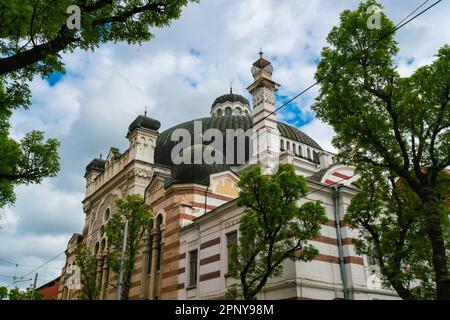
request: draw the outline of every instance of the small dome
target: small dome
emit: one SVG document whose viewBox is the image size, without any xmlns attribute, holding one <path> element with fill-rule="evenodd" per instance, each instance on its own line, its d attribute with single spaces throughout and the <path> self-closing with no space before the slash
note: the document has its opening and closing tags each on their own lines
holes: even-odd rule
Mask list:
<svg viewBox="0 0 450 320">
<path fill-rule="evenodd" d="M 216 104 L 227 102 L 240 102 L 245 105 L 249 106 L 250 105 L 248 100 L 244 97 L 240 95 L 231 93 L 228 93 L 216 98 L 212 105 L 212 109 Z"/>
<path fill-rule="evenodd" d="M 161 127 L 161 123 L 157 120 L 146 116 L 140 115 L 130 124 L 130 125 L 128 129 L 128 133 L 132 133 L 135 129 L 140 128 L 145 128 L 156 131 Z"/>
<path fill-rule="evenodd" d="M 103 172 L 104 172 L 105 166 L 105 160 L 96 158 L 97 159 L 92 160 L 86 167 L 86 173 L 92 170 Z"/>
</svg>

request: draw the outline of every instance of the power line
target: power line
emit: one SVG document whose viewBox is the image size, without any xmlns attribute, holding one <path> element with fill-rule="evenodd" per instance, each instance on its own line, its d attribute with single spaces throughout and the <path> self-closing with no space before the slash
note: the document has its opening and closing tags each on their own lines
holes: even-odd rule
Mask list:
<svg viewBox="0 0 450 320">
<path fill-rule="evenodd" d="M 9 264 L 13 265 L 17 267 L 29 267 L 34 268 L 38 266 L 34 265 L 28 265 L 17 263 L 12 262 L 8 260 L 1 258 L 0 257 L 0 261 L 2 261 Z M 55 267 L 50 267 L 48 266 L 44 268 L 49 269 L 59 269 L 61 268 Z"/>
<path fill-rule="evenodd" d="M 2 261 L 9 264 L 13 265 L 18 266 L 18 264 L 7 260 L 2 258 L 0 258 L 0 261 Z"/>
<path fill-rule="evenodd" d="M 67 251 L 66 250 L 66 249 L 61 252 L 57 254 L 57 255 L 38 266 L 28 273 L 24 275 L 19 277 L 7 286 L 8 287 L 12 285 L 25 277 L 26 277 L 32 273 L 42 268 L 47 264 L 54 260 Z M 93 230 L 87 235 L 86 234 L 86 239 L 92 235 L 96 232 L 101 229 L 102 226 L 101 226 Z M 57 269 L 61 269 L 59 268 L 54 268 Z"/>
<path fill-rule="evenodd" d="M 413 18 L 407 19 L 411 16 L 426 4 L 430 1 L 428 0 L 423 3 L 406 17 L 399 22 L 394 29 L 364 49 L 355 54 L 347 60 L 342 63 L 335 68 L 331 74 L 335 72 L 336 70 L 341 68 L 368 50 L 371 49 L 377 45 L 382 41 L 426 12 L 441 2 L 442 0 L 437 1 L 423 10 L 419 13 L 412 17 Z M 320 79 L 290 99 L 255 123 L 250 127 L 253 127 L 266 119 L 302 95 L 307 92 L 320 83 L 328 77 L 328 75 Z M 57 258 L 65 252 L 65 250 L 48 260 L 28 273 L 20 277 L 16 280 L 11 283 L 8 287 L 31 274 Z M 306 196 L 310 195 L 323 189 L 330 186 L 325 186 L 308 193 Z M 0 259 L 1 260 L 10 264 L 18 266 L 16 264 L 11 262 L 4 259 Z M 336 184 L 350 178 L 346 178 L 334 183 Z M 100 229 L 100 228 L 96 229 L 88 235 L 91 235 Z"/>
<path fill-rule="evenodd" d="M 65 253 L 65 250 L 59 253 L 55 256 L 45 262 L 39 266 L 35 268 L 31 271 L 24 275 L 20 277 L 18 277 L 18 279 L 12 282 L 8 287 L 10 286 L 19 280 L 20 280 L 28 276 L 34 272 L 38 270 L 44 266 L 45 265 L 49 263 L 57 258 L 64 253 Z"/>
<path fill-rule="evenodd" d="M 393 30 L 389 32 L 373 43 L 366 48 L 358 52 L 345 61 L 339 65 L 327 75 L 321 79 L 318 80 L 302 91 L 274 110 L 252 125 L 251 127 L 255 126 L 280 110 L 293 101 L 319 84 L 324 80 L 328 78 L 332 74 L 333 74 L 339 69 L 343 67 L 356 58 L 368 50 L 373 48 L 388 37 L 420 16 L 444 0 L 439 0 L 434 3 L 423 10 L 419 13 L 412 17 L 413 18 L 407 19 L 411 16 L 427 3 L 430 0 L 427 0 L 406 17 L 399 22 Z"/>
<path fill-rule="evenodd" d="M 415 13 L 426 4 L 431 0 L 428 0 L 423 3 L 417 8 L 407 16 L 399 22 L 396 26 L 397 26 L 404 22 L 405 21 L 411 16 Z"/>
<path fill-rule="evenodd" d="M 399 22 L 394 29 L 383 36 L 375 42 L 370 45 L 366 48 L 358 52 L 348 59 L 341 64 L 336 68 L 329 74 L 333 74 L 336 70 L 341 68 L 350 62 L 363 53 L 379 44 L 382 41 L 403 27 L 423 14 L 442 1 L 443 0 L 439 0 L 434 3 L 410 19 L 406 20 L 410 17 L 431 0 L 427 0 L 419 6 Z M 323 77 L 325 78 L 320 79 L 303 90 L 276 109 L 256 122 L 257 123 L 252 124 L 250 128 L 255 126 L 269 117 L 311 89 L 328 77 L 328 76 Z M 149 194 L 148 196 L 144 196 L 143 202 L 151 195 Z M 165 188 L 161 187 L 156 190 L 153 193 Z"/>
</svg>

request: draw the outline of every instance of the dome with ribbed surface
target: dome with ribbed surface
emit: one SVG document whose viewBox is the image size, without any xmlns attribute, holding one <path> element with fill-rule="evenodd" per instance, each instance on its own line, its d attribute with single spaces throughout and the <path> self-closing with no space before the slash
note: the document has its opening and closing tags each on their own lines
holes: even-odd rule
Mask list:
<svg viewBox="0 0 450 320">
<path fill-rule="evenodd" d="M 104 172 L 105 166 L 105 164 L 106 160 L 96 158 L 90 162 L 86 167 L 86 172 L 88 172 L 92 170 L 97 171 Z"/>
<path fill-rule="evenodd" d="M 140 115 L 130 124 L 130 125 L 128 129 L 128 134 L 129 134 L 138 128 L 146 128 L 151 130 L 156 131 L 161 127 L 161 123 L 157 120 L 146 116 Z"/>
<path fill-rule="evenodd" d="M 277 126 L 281 136 L 286 138 L 292 140 L 299 142 L 317 149 L 322 150 L 322 149 L 319 144 L 310 137 L 303 132 L 296 128 L 281 122 L 277 122 Z"/>
<path fill-rule="evenodd" d="M 232 103 L 236 102 L 240 102 L 245 105 L 250 106 L 249 101 L 244 97 L 240 95 L 231 93 L 229 93 L 218 97 L 219 98 L 216 98 L 211 107 L 212 108 L 217 104 L 227 102 L 232 102 Z"/>
<path fill-rule="evenodd" d="M 232 115 L 230 116 L 208 117 L 185 122 L 166 130 L 159 135 L 156 145 L 155 152 L 155 163 L 172 167 L 172 178 L 174 181 L 197 182 L 209 183 L 209 175 L 226 170 L 232 166 L 237 165 L 236 148 L 235 149 L 235 163 L 231 164 L 215 164 L 209 165 L 204 163 L 200 164 L 178 165 L 174 165 L 171 158 L 172 149 L 180 142 L 171 140 L 172 133 L 177 129 L 186 129 L 190 134 L 192 141 L 194 136 L 194 122 L 199 120 L 202 124 L 202 132 L 212 128 L 220 130 L 224 136 L 223 147 L 224 157 L 226 157 L 226 129 L 241 129 L 245 131 L 251 128 L 252 124 L 252 117 L 244 115 Z M 317 149 L 321 150 L 321 147 L 310 137 L 301 131 L 284 123 L 278 122 L 277 125 L 282 137 L 305 144 Z M 245 160 L 249 160 L 249 143 L 246 143 L 245 154 Z M 208 146 L 209 141 L 203 143 Z M 194 146 L 191 150 L 195 150 Z M 191 142 L 193 146 L 194 141 Z"/>
</svg>

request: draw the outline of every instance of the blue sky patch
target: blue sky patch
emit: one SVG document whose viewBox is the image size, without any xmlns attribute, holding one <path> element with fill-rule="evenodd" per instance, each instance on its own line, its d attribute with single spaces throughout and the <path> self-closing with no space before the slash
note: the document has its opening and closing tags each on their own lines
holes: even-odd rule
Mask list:
<svg viewBox="0 0 450 320">
<path fill-rule="evenodd" d="M 64 76 L 65 75 L 61 72 L 57 71 L 51 74 L 51 75 L 46 77 L 45 79 L 50 86 L 52 87 L 58 83 L 60 81 L 61 81 Z"/>
<path fill-rule="evenodd" d="M 200 54 L 201 54 L 199 50 L 193 48 L 192 47 L 189 51 L 191 55 L 192 55 L 196 57 L 200 56 Z"/>
<path fill-rule="evenodd" d="M 298 128 L 307 124 L 313 121 L 314 117 L 312 113 L 301 109 L 297 103 L 304 102 L 304 98 L 299 100 L 295 100 L 291 102 L 280 110 L 278 113 L 280 117 L 280 120 Z M 288 101 L 290 98 L 287 96 L 276 93 L 276 101 L 278 101 L 277 108 Z"/>
</svg>

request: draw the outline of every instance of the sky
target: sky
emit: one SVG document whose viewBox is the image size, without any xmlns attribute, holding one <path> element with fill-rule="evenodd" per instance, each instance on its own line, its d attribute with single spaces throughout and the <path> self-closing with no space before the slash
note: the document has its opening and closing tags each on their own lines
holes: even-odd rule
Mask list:
<svg viewBox="0 0 450 320">
<path fill-rule="evenodd" d="M 66 74 L 55 74 L 45 80 L 37 77 L 31 82 L 32 102 L 31 110 L 17 110 L 13 116 L 11 134 L 13 138 L 19 139 L 33 129 L 45 131 L 47 137 L 57 138 L 61 143 L 61 170 L 57 177 L 45 179 L 41 185 L 20 186 L 16 188 L 17 201 L 14 206 L 0 210 L 0 284 L 10 284 L 13 276 L 23 276 L 41 264 L 64 251 L 72 234 L 82 232 L 84 217 L 81 203 L 85 192 L 84 169 L 88 162 L 102 153 L 105 157 L 112 146 L 124 151 L 129 146 L 125 136 L 129 124 L 148 107 L 148 115 L 162 122 L 161 131 L 181 122 L 207 116 L 214 98 L 229 91 L 229 82 L 233 82 L 233 92 L 251 98 L 245 89 L 252 81 L 250 70 L 261 48 L 274 67 L 273 79 L 282 85 L 277 95 L 277 106 L 312 84 L 321 49 L 326 43 L 326 36 L 333 26 L 338 24 L 340 12 L 346 9 L 355 9 L 360 1 L 348 0 L 204 0 L 185 7 L 180 18 L 164 29 L 154 29 L 154 40 L 140 46 L 123 43 L 103 45 L 94 52 L 77 51 L 63 55 L 66 69 Z M 396 35 L 400 48 L 396 61 L 401 74 L 407 76 L 419 67 L 431 62 L 439 48 L 450 41 L 450 1 L 444 0 L 438 6 L 400 30 Z M 331 144 L 333 130 L 315 117 L 310 108 L 318 91 L 316 87 L 279 112 L 278 119 L 297 127 L 312 137 L 326 150 L 335 151 Z M 388 17 L 398 23 L 424 0 L 386 0 L 381 2 Z M 64 263 L 64 253 L 38 271 L 38 286 L 56 277 Z M 32 284 L 33 272 L 18 286 L 25 287 Z"/>
</svg>

